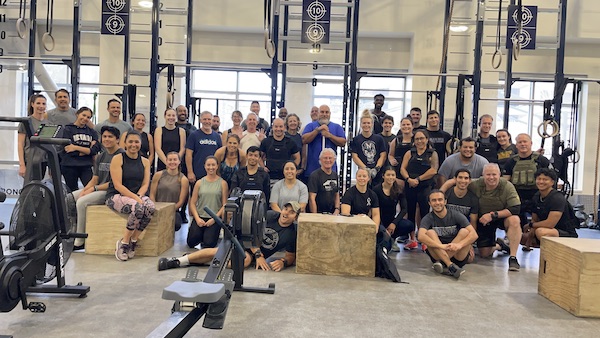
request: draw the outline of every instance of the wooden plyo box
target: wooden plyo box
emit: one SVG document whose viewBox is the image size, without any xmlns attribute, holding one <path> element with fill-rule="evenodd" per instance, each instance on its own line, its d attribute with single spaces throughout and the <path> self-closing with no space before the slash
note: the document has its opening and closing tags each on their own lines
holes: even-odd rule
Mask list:
<svg viewBox="0 0 600 338">
<path fill-rule="evenodd" d="M 538 287 L 538 293 L 576 316 L 583 317 L 593 317 L 600 318 L 600 240 L 575 238 L 557 238 L 543 237 L 541 243 L 540 263 Z"/>
<path fill-rule="evenodd" d="M 318 214 L 302 213 L 299 218 L 298 225 L 297 250 L 296 255 L 296 272 L 311 274 L 357 276 L 373 277 L 375 273 L 375 255 L 377 226 L 369 217 L 363 216 L 350 217 Z"/>
<path fill-rule="evenodd" d="M 128 215 L 115 212 L 104 205 L 87 206 L 86 226 L 86 230 L 88 237 L 85 242 L 85 250 L 86 254 L 93 254 L 114 255 L 117 241 L 123 236 L 127 222 Z M 174 245 L 174 235 L 175 203 L 156 202 L 156 210 L 149 224 L 141 235 L 138 241 L 138 247 L 136 250 L 136 256 L 158 256 L 170 248 Z"/>
</svg>

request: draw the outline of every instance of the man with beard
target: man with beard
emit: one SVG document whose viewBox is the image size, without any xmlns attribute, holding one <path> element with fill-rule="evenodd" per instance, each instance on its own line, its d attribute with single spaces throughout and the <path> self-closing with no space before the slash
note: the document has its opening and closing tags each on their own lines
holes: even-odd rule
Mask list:
<svg viewBox="0 0 600 338">
<path fill-rule="evenodd" d="M 294 264 L 296 256 L 297 220 L 301 209 L 299 203 L 294 200 L 285 204 L 281 213 L 271 210 L 267 211 L 263 242 L 259 248 L 253 247 L 246 249 L 244 267 L 248 267 L 254 262 L 256 269 L 280 271 Z M 218 248 L 206 248 L 178 258 L 160 258 L 158 262 L 158 271 L 174 268 L 178 268 L 192 264 L 202 264 L 211 262 L 217 252 Z M 281 250 L 285 250 L 284 257 L 275 259 L 268 263 L 266 259 Z"/>
<path fill-rule="evenodd" d="M 388 115 L 384 112 L 382 110 L 385 100 L 384 94 L 378 94 L 374 96 L 374 108 L 371 112 L 373 115 L 373 134 L 380 134 L 383 130 L 382 124 L 383 122 L 383 118 Z"/>
<path fill-rule="evenodd" d="M 471 182 L 468 189 L 475 194 L 479 200 L 479 223 L 477 229 L 478 236 L 477 245 L 481 257 L 491 257 L 496 250 L 508 251 L 510 253 L 509 260 L 509 271 L 519 271 L 520 267 L 516 257 L 517 250 L 521 240 L 522 232 L 519 217 L 519 213 L 521 202 L 513 184 L 506 180 L 500 176 L 500 169 L 496 163 L 489 163 L 484 166 L 482 177 Z M 496 233 L 496 229 L 504 229 L 511 245 L 507 245 L 499 238 L 495 240 Z"/>
<path fill-rule="evenodd" d="M 458 169 L 463 168 L 468 169 L 473 179 L 478 178 L 482 175 L 484 165 L 489 163 L 485 158 L 479 155 L 475 154 L 475 147 L 476 141 L 470 137 L 465 137 L 459 143 L 459 153 L 448 156 L 444 162 L 440 167 L 438 171 L 440 184 L 442 184 L 448 179 L 453 177 Z"/>
<path fill-rule="evenodd" d="M 419 129 L 426 129 L 426 126 L 420 124 L 420 121 L 422 116 L 422 112 L 420 108 L 418 107 L 414 107 L 410 110 L 409 117 L 411 118 L 413 125 L 413 132 Z"/>
<path fill-rule="evenodd" d="M 372 183 L 373 186 L 382 182 L 382 174 L 380 171 L 385 163 L 387 156 L 387 148 L 384 140 L 382 136 L 377 134 L 373 134 L 373 125 L 374 119 L 372 114 L 370 114 L 368 110 L 365 110 L 360 120 L 362 133 L 354 137 L 350 143 L 350 151 L 352 155 L 353 162 L 360 168 L 365 169 L 369 172 Z"/>
<path fill-rule="evenodd" d="M 346 142 L 346 138 L 344 130 L 340 125 L 330 121 L 331 113 L 329 106 L 323 105 L 319 107 L 319 119 L 308 124 L 304 129 L 302 137 L 303 144 L 308 145 L 307 150 L 307 166 L 304 172 L 304 176 L 308 179 L 313 171 L 319 168 L 318 161 L 320 153 L 324 148 L 330 148 L 336 151 L 338 147 L 343 147 Z M 337 167 L 334 163 L 333 171 L 337 171 Z"/>
<path fill-rule="evenodd" d="M 320 152 L 319 161 L 321 167 L 313 172 L 310 177 L 308 182 L 309 200 L 310 212 L 315 213 L 330 213 L 336 215 L 340 213 L 340 199 L 338 183 L 338 176 L 336 172 L 332 170 L 336 157 L 335 152 L 329 148 L 325 148 Z"/>
<path fill-rule="evenodd" d="M 197 130 L 197 128 L 188 121 L 189 116 L 188 113 L 188 109 L 183 105 L 179 105 L 176 109 L 177 118 L 176 125 L 176 126 L 181 128 L 185 130 L 186 134 L 186 139 L 188 138 L 191 133 Z"/>
<path fill-rule="evenodd" d="M 438 155 L 440 166 L 446 158 L 448 154 L 446 150 L 446 145 L 448 141 L 452 139 L 452 137 L 449 133 L 445 131 L 440 129 L 440 116 L 438 112 L 434 110 L 432 110 L 427 113 L 427 130 L 430 138 L 430 142 L 433 146 Z"/>
<path fill-rule="evenodd" d="M 218 115 L 214 115 L 212 121 L 211 127 L 213 131 L 214 131 L 220 135 L 222 135 L 222 132 L 219 131 L 220 125 L 221 123 L 220 118 Z"/>
</svg>

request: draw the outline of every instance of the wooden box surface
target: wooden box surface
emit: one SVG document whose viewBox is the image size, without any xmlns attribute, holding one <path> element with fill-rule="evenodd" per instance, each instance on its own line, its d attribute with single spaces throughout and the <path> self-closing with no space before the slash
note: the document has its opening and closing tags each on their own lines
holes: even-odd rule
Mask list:
<svg viewBox="0 0 600 338">
<path fill-rule="evenodd" d="M 357 216 L 351 217 L 317 214 L 304 213 L 299 216 L 296 261 L 296 272 L 301 273 L 332 275 L 360 276 L 373 277 L 375 273 L 375 255 L 377 226 L 371 219 L 365 216 Z"/>
<path fill-rule="evenodd" d="M 116 247 L 116 241 L 123 237 L 127 221 L 128 215 L 115 212 L 104 205 L 87 206 L 86 232 L 88 233 L 88 237 L 85 242 L 85 250 L 86 254 L 99 254 L 114 255 Z M 141 235 L 138 241 L 138 247 L 136 250 L 136 255 L 145 256 L 158 256 L 173 246 L 174 242 L 174 235 L 175 203 L 156 202 L 156 210 L 149 224 Z"/>
<path fill-rule="evenodd" d="M 600 240 L 575 238 L 557 238 L 543 237 L 541 243 L 540 263 L 538 289 L 538 293 L 576 316 L 600 318 Z"/>
</svg>

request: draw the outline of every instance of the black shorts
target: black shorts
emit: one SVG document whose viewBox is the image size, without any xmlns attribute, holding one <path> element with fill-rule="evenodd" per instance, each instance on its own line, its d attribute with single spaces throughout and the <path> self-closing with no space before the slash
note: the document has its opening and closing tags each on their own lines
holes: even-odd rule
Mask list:
<svg viewBox="0 0 600 338">
<path fill-rule="evenodd" d="M 462 268 L 463 266 L 467 264 L 470 257 L 471 251 L 469 251 L 469 252 L 465 257 L 463 260 L 459 260 L 454 257 L 453 257 L 450 259 L 453 263 Z M 438 262 L 437 261 L 437 260 L 433 258 L 429 251 L 429 249 L 425 249 L 427 250 L 425 251 L 429 257 L 432 263 Z"/>
<path fill-rule="evenodd" d="M 577 233 L 573 233 L 563 230 L 559 229 L 555 229 L 558 231 L 559 237 L 569 237 L 576 238 L 578 237 Z"/>
<path fill-rule="evenodd" d="M 477 229 L 478 238 L 477 241 L 477 248 L 491 247 L 495 246 L 496 236 L 496 229 L 505 230 L 504 223 L 505 219 L 498 219 L 491 222 L 487 225 L 478 224 Z"/>
</svg>

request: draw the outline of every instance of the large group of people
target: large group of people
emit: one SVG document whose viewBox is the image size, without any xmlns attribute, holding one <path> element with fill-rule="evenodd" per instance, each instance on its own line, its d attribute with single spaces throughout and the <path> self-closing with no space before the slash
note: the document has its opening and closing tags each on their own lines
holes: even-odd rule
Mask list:
<svg viewBox="0 0 600 338">
<path fill-rule="evenodd" d="M 157 202 L 173 202 L 179 210 L 174 226 L 176 231 L 191 218 L 186 242 L 191 249 L 199 245 L 203 249 L 186 256 L 159 260 L 159 270 L 209 261 L 216 251 L 220 229 L 204 210 L 207 205 L 221 218 L 227 218 L 224 207 L 232 189 L 264 191 L 269 210 L 267 224 L 273 233 L 279 233 L 279 243 L 263 243 L 262 247 L 248 248 L 247 265 L 254 263 L 258 269 L 278 271 L 295 263 L 295 223 L 300 212 L 369 216 L 391 244 L 387 249 L 395 251 L 421 248 L 432 259 L 434 271 L 459 278 L 464 272 L 464 265 L 473 261 L 476 250 L 481 257 L 492 257 L 496 251 L 508 254 L 509 271 L 518 271 L 520 267 L 516 255 L 524 226 L 538 236 L 578 236 L 568 219 L 568 205 L 554 188 L 557 178 L 546 157 L 532 150 L 531 136 L 519 133 L 513 146 L 509 130 L 501 129 L 492 135 L 493 116 L 484 115 L 479 119 L 480 133 L 477 138 L 466 137 L 459 141 L 457 153 L 452 153 L 450 146 L 452 136 L 440 129 L 440 114 L 434 110 L 426 113 L 426 125 L 421 125 L 421 110 L 416 107 L 399 120 L 399 133 L 393 134 L 394 117 L 383 112 L 384 96 L 379 94 L 374 97 L 374 110 L 364 110 L 360 118 L 360 133 L 348 141 L 342 126 L 331 121 L 331 109 L 326 105 L 311 108 L 311 121 L 303 128 L 299 116 L 283 108 L 271 124 L 259 116 L 260 104 L 255 101 L 245 119 L 241 111 L 232 112 L 233 127 L 220 133 L 220 122 L 208 110 L 199 114 L 200 129 L 189 123 L 187 109 L 183 106 L 164 111 L 165 125 L 156 129 L 152 135 L 143 131 L 146 121 L 144 114 L 135 114 L 131 125 L 121 120 L 121 103 L 114 99 L 108 102 L 108 119 L 94 126 L 90 122 L 93 112 L 85 106 L 76 111 L 62 107 L 52 113 L 45 111 L 46 99 L 41 95 L 34 95 L 30 100 L 28 108 L 34 128 L 51 120 L 64 125 L 64 135 L 73 142 L 60 151 L 61 165 L 65 179 L 77 199 L 79 232 L 85 230 L 85 206 L 104 203 L 113 210 L 129 215 L 126 227 L 115 248 L 115 257 L 122 261 L 134 258 L 137 240 L 150 221 Z M 352 159 L 357 167 L 354 186 L 341 193 L 336 160 L 339 148 L 348 143 Z M 27 166 L 46 162 L 44 155 L 30 146 L 22 126 L 19 130 L 19 173 L 25 177 Z M 267 258 L 280 249 L 286 249 L 285 257 L 267 262 Z M 68 92 L 59 89 L 56 102 L 68 101 Z M 506 230 L 506 238 L 496 237 L 496 229 Z M 76 239 L 76 249 L 85 247 L 82 239 Z M 78 189 L 79 179 L 85 188 Z"/>
</svg>

